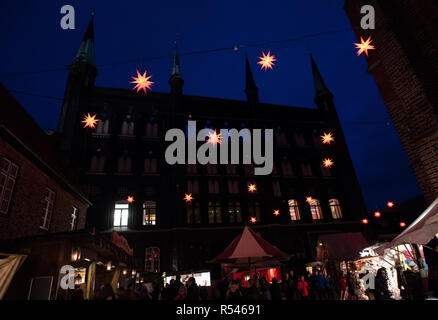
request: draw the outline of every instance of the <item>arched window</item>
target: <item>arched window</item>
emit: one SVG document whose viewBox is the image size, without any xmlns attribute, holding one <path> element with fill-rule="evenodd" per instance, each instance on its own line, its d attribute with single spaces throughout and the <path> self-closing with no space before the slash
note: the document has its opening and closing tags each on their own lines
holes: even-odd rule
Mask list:
<svg viewBox="0 0 438 320">
<path fill-rule="evenodd" d="M 310 209 L 313 221 L 314 220 L 319 220 L 323 218 L 322 211 L 320 204 L 320 201 L 317 199 L 313 199 L 309 201 Z"/>
<path fill-rule="evenodd" d="M 235 175 L 236 173 L 236 165 L 234 164 L 227 164 L 226 167 L 226 171 L 227 175 Z"/>
<path fill-rule="evenodd" d="M 150 156 L 146 158 L 144 162 L 144 173 L 156 173 L 157 171 L 157 160 L 155 157 L 151 156 Z"/>
<path fill-rule="evenodd" d="M 91 158 L 90 171 L 93 172 L 104 172 L 105 162 L 105 156 L 103 155 L 95 155 Z"/>
<path fill-rule="evenodd" d="M 314 174 L 312 174 L 312 169 L 310 164 L 308 163 L 305 163 L 301 164 L 301 166 L 302 172 L 304 177 L 310 177 Z"/>
<path fill-rule="evenodd" d="M 211 180 L 209 181 L 208 182 L 208 187 L 209 193 L 216 194 L 220 193 L 219 192 L 219 182 L 216 180 Z"/>
<path fill-rule="evenodd" d="M 231 181 L 233 180 L 229 180 L 228 183 L 228 193 L 232 194 L 236 194 L 239 193 L 238 182 L 237 180 Z"/>
<path fill-rule="evenodd" d="M 129 130 L 128 125 L 128 123 L 125 119 L 122 123 L 121 131 L 121 135 L 128 135 Z"/>
<path fill-rule="evenodd" d="M 143 203 L 143 225 L 156 225 L 156 202 L 154 201 L 147 201 Z"/>
<path fill-rule="evenodd" d="M 109 121 L 110 120 L 106 119 L 98 122 L 96 128 L 96 134 L 108 134 L 109 128 Z"/>
<path fill-rule="evenodd" d="M 131 121 L 128 124 L 128 135 L 133 136 L 134 134 L 134 123 L 135 122 Z"/>
<path fill-rule="evenodd" d="M 245 164 L 244 167 L 245 175 L 248 176 L 254 176 L 254 165 L 252 164 Z"/>
<path fill-rule="evenodd" d="M 207 174 L 210 175 L 216 175 L 217 173 L 217 165 L 209 163 L 207 165 Z"/>
<path fill-rule="evenodd" d="M 282 164 L 282 168 L 283 176 L 288 177 L 292 177 L 293 175 L 293 171 L 291 163 L 288 161 L 283 161 Z"/>
<path fill-rule="evenodd" d="M 121 173 L 127 173 L 131 172 L 131 157 L 129 156 L 120 156 L 118 160 L 118 172 Z"/>
<path fill-rule="evenodd" d="M 262 220 L 260 203 L 257 201 L 251 200 L 253 201 L 249 201 L 248 206 L 249 216 L 252 217 L 256 217 L 258 223 L 259 222 Z"/>
<path fill-rule="evenodd" d="M 155 273 L 159 273 L 160 271 L 160 249 L 157 247 L 147 247 L 145 250 L 145 271 L 148 272 Z"/>
<path fill-rule="evenodd" d="M 187 193 L 199 194 L 199 182 L 196 180 L 187 180 Z"/>
<path fill-rule="evenodd" d="M 195 164 L 187 164 L 186 169 L 187 176 L 188 175 L 196 175 L 198 174 L 197 165 Z"/>
<path fill-rule="evenodd" d="M 187 224 L 200 224 L 201 221 L 200 216 L 200 206 L 199 202 L 195 201 L 193 201 L 188 203 L 187 202 L 186 212 L 187 220 Z"/>
<path fill-rule="evenodd" d="M 274 181 L 273 183 L 273 187 L 274 197 L 278 198 L 281 197 L 281 193 L 280 182 L 278 181 Z"/>
<path fill-rule="evenodd" d="M 295 133 L 295 137 L 296 143 L 297 146 L 302 147 L 306 146 L 306 143 L 304 135 L 301 133 Z"/>
<path fill-rule="evenodd" d="M 289 199 L 288 202 L 289 210 L 291 221 L 296 221 L 301 219 L 298 203 L 298 201 L 294 199 Z"/>
<path fill-rule="evenodd" d="M 333 219 L 341 219 L 342 217 L 342 212 L 340 204 L 338 199 L 330 199 L 329 202 L 331 212 Z"/>
<path fill-rule="evenodd" d="M 324 165 L 321 169 L 321 170 L 323 177 L 330 177 L 332 176 L 331 169 L 327 167 L 324 167 Z"/>
<path fill-rule="evenodd" d="M 229 222 L 232 223 L 241 223 L 242 221 L 242 215 L 239 201 L 229 201 L 228 208 L 229 218 Z"/>
<path fill-rule="evenodd" d="M 129 210 L 129 204 L 125 201 L 120 201 L 115 204 L 113 226 L 115 227 L 119 227 L 128 226 Z"/>
<path fill-rule="evenodd" d="M 280 146 L 287 146 L 287 142 L 285 133 L 283 132 L 278 132 L 276 133 L 276 137 L 277 145 Z"/>
<path fill-rule="evenodd" d="M 221 211 L 220 202 L 218 201 L 210 201 L 208 204 L 208 220 L 210 224 L 216 223 L 220 223 L 222 222 Z"/>
</svg>

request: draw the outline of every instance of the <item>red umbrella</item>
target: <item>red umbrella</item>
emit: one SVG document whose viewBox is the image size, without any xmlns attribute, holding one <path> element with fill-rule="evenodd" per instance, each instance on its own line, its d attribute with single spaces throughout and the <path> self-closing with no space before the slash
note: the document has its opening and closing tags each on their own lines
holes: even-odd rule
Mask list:
<svg viewBox="0 0 438 320">
<path fill-rule="evenodd" d="M 263 239 L 247 226 L 243 230 L 230 244 L 223 252 L 208 262 L 217 263 L 227 263 L 236 266 L 242 266 L 255 265 L 259 266 L 273 264 L 290 258 L 290 255 L 280 250 Z"/>
</svg>

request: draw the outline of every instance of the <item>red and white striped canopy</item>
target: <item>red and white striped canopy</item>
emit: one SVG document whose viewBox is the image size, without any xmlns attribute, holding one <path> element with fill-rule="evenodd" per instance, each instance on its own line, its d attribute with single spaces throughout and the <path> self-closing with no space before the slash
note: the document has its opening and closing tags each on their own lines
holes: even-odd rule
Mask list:
<svg viewBox="0 0 438 320">
<path fill-rule="evenodd" d="M 209 262 L 224 263 L 229 263 L 234 265 L 257 264 L 263 262 L 271 262 L 275 261 L 286 260 L 290 258 L 290 256 L 269 243 L 262 238 L 247 226 L 245 226 L 243 230 L 230 244 L 223 252 Z"/>
</svg>

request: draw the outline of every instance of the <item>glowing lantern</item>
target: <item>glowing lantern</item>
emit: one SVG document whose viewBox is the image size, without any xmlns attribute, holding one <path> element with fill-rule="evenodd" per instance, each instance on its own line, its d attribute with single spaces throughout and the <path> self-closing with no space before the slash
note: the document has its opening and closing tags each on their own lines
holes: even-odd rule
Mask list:
<svg viewBox="0 0 438 320">
<path fill-rule="evenodd" d="M 378 211 L 377 210 L 374 214 L 375 217 L 377 218 L 381 217 L 381 213 Z"/>
<path fill-rule="evenodd" d="M 280 210 L 274 210 L 273 214 L 276 216 L 280 215 Z"/>
<path fill-rule="evenodd" d="M 252 193 L 256 192 L 257 190 L 257 188 L 255 184 L 249 184 L 248 187 L 248 191 Z"/>
<path fill-rule="evenodd" d="M 123 271 L 123 275 L 126 275 L 127 274 L 127 270 L 125 268 Z"/>
<path fill-rule="evenodd" d="M 327 168 L 331 168 L 332 167 L 334 163 L 332 159 L 328 158 L 327 158 L 323 160 L 323 166 Z"/>
<path fill-rule="evenodd" d="M 108 261 L 106 265 L 106 269 L 107 271 L 111 271 L 112 266 L 111 261 Z"/>
<path fill-rule="evenodd" d="M 404 222 L 400 222 L 400 227 L 404 228 L 405 226 L 406 228 L 406 223 Z"/>
<path fill-rule="evenodd" d="M 262 61 L 260 61 L 256 63 L 261 65 L 261 69 L 265 68 L 265 72 L 269 67 L 272 71 L 272 66 L 275 65 L 273 62 L 276 61 L 275 56 L 270 54 L 270 50 L 269 49 L 267 56 L 263 51 L 262 54 L 263 56 L 258 58 Z"/>
<path fill-rule="evenodd" d="M 84 128 L 91 127 L 89 128 L 94 129 L 98 121 L 100 121 L 99 119 L 95 119 L 95 118 L 97 115 L 96 114 L 92 116 L 91 116 L 89 112 L 86 116 L 85 114 L 82 122 L 81 120 L 81 123 L 85 123 Z"/>
<path fill-rule="evenodd" d="M 188 202 L 192 203 L 190 202 L 195 198 L 191 195 L 193 194 L 185 194 L 184 198 L 182 199 L 186 201 L 186 203 L 190 203 Z"/>
<path fill-rule="evenodd" d="M 333 137 L 332 133 L 327 133 L 323 132 L 325 133 L 321 136 L 322 140 L 322 143 L 325 144 L 330 144 L 334 141 L 334 137 Z"/>
<path fill-rule="evenodd" d="M 128 196 L 127 201 L 129 203 L 133 203 L 134 201 L 134 197 L 132 196 Z"/>
<path fill-rule="evenodd" d="M 310 196 L 308 197 L 306 197 L 306 202 L 310 204 L 312 202 L 313 198 Z"/>
<path fill-rule="evenodd" d="M 212 144 L 214 147 L 217 143 L 220 144 L 221 144 L 222 140 L 222 133 L 217 134 L 215 129 L 214 132 L 210 132 L 208 135 L 208 140 L 207 142 Z"/>
<path fill-rule="evenodd" d="M 392 208 L 394 205 L 394 203 L 392 202 L 388 202 L 387 205 L 388 207 Z"/>
<path fill-rule="evenodd" d="M 71 257 L 71 261 L 74 262 L 80 260 L 81 254 L 80 248 L 73 248 L 72 250 Z"/>
<path fill-rule="evenodd" d="M 364 224 L 368 224 L 368 219 L 362 219 L 362 223 Z"/>
<path fill-rule="evenodd" d="M 140 74 L 138 70 L 137 71 L 137 76 L 139 77 L 132 77 L 135 81 L 130 82 L 130 83 L 134 83 L 137 85 L 132 89 L 135 90 L 136 88 L 138 93 L 141 89 L 142 90 L 145 92 L 143 93 L 147 93 L 146 89 L 151 89 L 151 85 L 155 83 L 151 81 L 148 80 L 153 76 L 146 76 L 147 71 L 145 71 L 143 75 Z"/>
<path fill-rule="evenodd" d="M 256 223 L 257 221 L 256 217 L 251 217 L 250 222 L 252 223 Z"/>
<path fill-rule="evenodd" d="M 375 49 L 374 45 L 369 44 L 372 42 L 371 37 L 370 35 L 369 37 L 365 42 L 362 37 L 360 37 L 361 43 L 354 43 L 359 50 L 357 53 L 358 56 L 364 52 L 368 57 L 368 50 L 375 50 Z"/>
</svg>

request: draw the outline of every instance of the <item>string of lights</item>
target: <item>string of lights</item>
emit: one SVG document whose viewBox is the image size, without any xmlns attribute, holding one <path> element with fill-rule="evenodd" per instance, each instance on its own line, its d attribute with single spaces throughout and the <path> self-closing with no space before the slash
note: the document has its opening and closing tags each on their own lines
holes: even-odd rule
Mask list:
<svg viewBox="0 0 438 320">
<path fill-rule="evenodd" d="M 180 56 L 189 56 L 203 54 L 207 54 L 228 51 L 239 51 L 239 49 L 247 48 L 262 47 L 270 45 L 292 43 L 307 39 L 320 37 L 345 32 L 351 32 L 351 28 L 341 28 L 339 29 L 302 35 L 293 38 L 276 40 L 270 40 L 254 43 L 246 43 L 235 45 L 217 48 L 190 51 L 180 54 Z M 170 59 L 174 57 L 171 55 L 160 55 L 162 56 L 143 57 L 135 58 L 122 61 L 118 61 L 95 65 L 99 68 L 133 63 L 138 62 L 142 63 L 155 60 Z M 55 68 L 51 68 L 35 71 L 14 72 L 5 74 L 0 74 L 0 78 L 16 77 L 19 76 L 33 75 L 50 72 L 57 72 L 66 71 L 66 67 L 59 67 Z"/>
</svg>

